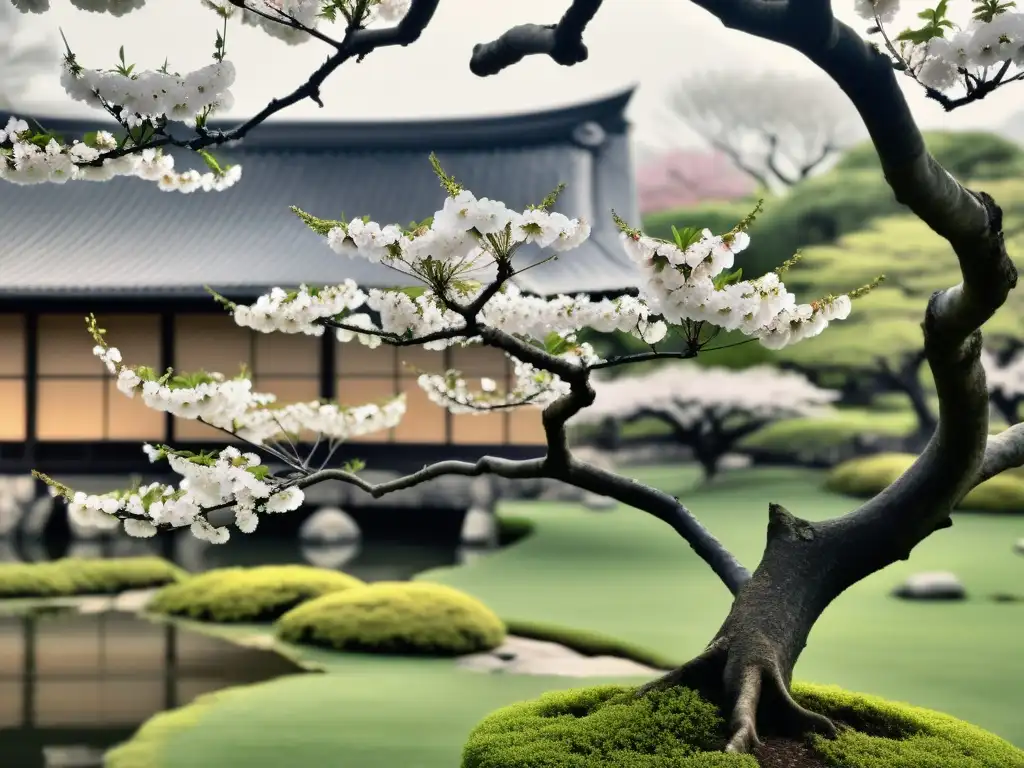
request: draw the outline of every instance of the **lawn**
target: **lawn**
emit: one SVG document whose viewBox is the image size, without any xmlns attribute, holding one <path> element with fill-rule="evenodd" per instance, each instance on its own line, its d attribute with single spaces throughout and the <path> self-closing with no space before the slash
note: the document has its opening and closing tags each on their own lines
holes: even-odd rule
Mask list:
<svg viewBox="0 0 1024 768">
<path fill-rule="evenodd" d="M 1023 603 L 999 604 L 986 599 L 991 592 L 1024 592 L 1024 560 L 1012 552 L 1013 541 L 1024 532 L 1024 518 L 960 513 L 951 529 L 938 532 L 915 549 L 909 561 L 892 566 L 851 588 L 826 611 L 811 635 L 795 674 L 800 680 L 827 683 L 948 712 L 1024 746 L 1024 702 Z M 517 503 L 505 505 L 502 510 L 536 520 L 536 535 L 507 550 L 462 568 L 433 570 L 420 577 L 451 584 L 478 596 L 502 616 L 550 621 L 608 633 L 683 659 L 700 652 L 726 616 L 731 597 L 707 567 L 662 523 L 630 509 L 598 514 L 567 505 Z M 722 479 L 722 488 L 686 492 L 696 475 L 690 470 L 658 468 L 635 473 L 641 478 L 677 495 L 749 567 L 754 567 L 763 549 L 768 501 L 781 503 L 795 514 L 812 520 L 835 516 L 855 507 L 856 501 L 822 492 L 818 473 L 792 469 L 755 469 L 732 473 Z M 888 598 L 888 591 L 910 573 L 929 570 L 952 570 L 962 578 L 972 598 L 960 604 L 909 603 Z"/>
<path fill-rule="evenodd" d="M 217 694 L 205 707 L 179 710 L 154 718 L 112 764 L 112 768 L 216 768 L 233 763 L 254 768 L 296 765 L 330 768 L 456 768 L 467 731 L 493 708 L 551 690 L 601 681 L 490 675 L 456 670 L 450 661 L 426 661 L 304 652 L 305 661 L 322 664 L 327 673 L 292 677 Z M 828 683 L 949 712 L 1023 745 L 1024 727 L 1019 714 L 1024 703 L 1024 655 L 1019 650 L 1024 604 L 994 604 L 983 597 L 994 591 L 1024 591 L 1024 563 L 1010 549 L 1024 527 L 1020 518 L 957 514 L 955 527 L 932 536 L 910 559 L 861 583 L 839 599 L 818 624 L 797 670 L 798 679 Z M 503 617 L 548 622 L 608 633 L 683 660 L 703 648 L 726 614 L 730 596 L 700 560 L 666 526 L 635 511 L 589 512 L 571 504 L 507 503 L 502 511 L 535 519 L 536 534 L 513 547 L 464 567 L 430 571 L 420 577 L 457 586 L 484 600 Z M 717 490 L 689 491 L 696 475 L 691 469 L 663 468 L 644 471 L 642 479 L 679 495 L 744 562 L 755 565 L 763 543 L 768 501 L 780 502 L 796 514 L 813 519 L 843 513 L 855 502 L 819 490 L 820 476 L 803 470 L 757 469 L 727 474 Z M 963 578 L 973 598 L 959 605 L 911 605 L 888 598 L 887 591 L 910 571 L 952 569 Z"/>
</svg>

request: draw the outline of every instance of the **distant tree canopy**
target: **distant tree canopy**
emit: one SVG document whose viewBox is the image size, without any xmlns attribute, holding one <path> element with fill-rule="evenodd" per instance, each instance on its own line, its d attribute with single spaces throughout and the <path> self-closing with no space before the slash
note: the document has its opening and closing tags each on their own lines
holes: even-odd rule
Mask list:
<svg viewBox="0 0 1024 768">
<path fill-rule="evenodd" d="M 764 209 L 748 230 L 752 243 L 737 261 L 746 278 L 772 271 L 802 248 L 806 258 L 784 277 L 788 286 L 821 294 L 854 288 L 885 272 L 891 280 L 859 304 L 854 316 L 828 331 L 838 352 L 829 355 L 836 369 L 851 363 L 863 372 L 875 371 L 874 357 L 884 357 L 898 376 L 908 377 L 911 373 L 898 371 L 914 362 L 905 355 L 919 351 L 921 338 L 919 308 L 930 292 L 948 284 L 956 268 L 930 272 L 935 264 L 948 266 L 948 245 L 914 218 L 900 215 L 908 209 L 896 202 L 878 167 L 870 143 L 852 147 L 830 171 L 796 185 L 786 196 L 765 199 Z M 1024 149 L 996 135 L 982 132 L 925 132 L 925 138 L 938 161 L 960 177 L 983 183 L 982 189 L 1000 197 L 1008 241 L 1024 223 Z M 688 209 L 655 214 L 644 218 L 645 233 L 672 241 L 672 227 L 703 226 L 717 233 L 729 231 L 755 207 L 755 199 L 727 202 L 708 202 Z M 697 364 L 738 368 L 781 359 L 758 344 L 748 343 L 700 356 Z M 1024 337 L 1024 318 L 1014 330 L 1010 319 L 1021 315 L 1020 296 L 1013 293 L 1000 315 L 986 326 L 986 338 L 998 347 L 997 333 Z M 645 351 L 646 347 L 637 338 L 624 334 L 592 338 L 606 355 Z M 826 354 L 827 344 L 812 340 L 788 349 L 781 357 L 804 366 Z M 849 380 L 846 374 L 820 373 L 815 382 L 825 386 L 838 386 Z M 722 333 L 710 347 L 725 347 L 742 337 Z M 667 339 L 659 348 L 682 349 L 682 345 Z M 864 323 L 872 324 L 866 337 Z M 922 412 L 922 429 L 928 428 Z M 921 361 L 913 366 L 915 377 Z"/>
<path fill-rule="evenodd" d="M 816 337 L 778 352 L 779 359 L 806 372 L 814 370 L 834 374 L 816 380 L 825 385 L 837 386 L 836 371 L 840 378 L 868 375 L 908 395 L 924 433 L 933 426 L 934 416 L 927 401 L 933 385 L 927 373 L 922 374 L 922 337 L 920 313 L 914 310 L 936 290 L 957 280 L 958 266 L 949 264 L 947 244 L 914 216 L 892 216 L 874 220 L 868 228 L 842 236 L 835 244 L 806 248 L 798 265 L 786 273 L 786 285 L 801 294 L 820 295 L 843 292 L 868 283 L 883 273 L 887 279 L 871 293 L 858 301 L 858 311 L 830 331 L 826 344 Z M 983 188 L 1003 201 L 1004 221 L 1008 249 L 1024 246 L 1024 180 L 988 181 Z M 986 346 L 997 351 L 1024 339 L 1024 294 L 1013 293 L 985 328 Z"/>
<path fill-rule="evenodd" d="M 751 244 L 738 263 L 744 270 L 744 276 L 755 277 L 774 269 L 800 249 L 815 245 L 832 243 L 842 236 L 864 228 L 874 219 L 906 212 L 906 207 L 896 202 L 878 168 L 877 159 L 868 157 L 870 145 L 864 144 L 851 148 L 832 170 L 796 185 L 786 196 L 765 199 L 763 212 L 749 229 Z M 937 160 L 958 177 L 979 181 L 1024 178 L 1024 149 L 994 134 L 978 132 L 925 132 L 925 139 Z M 652 236 L 671 239 L 671 227 L 697 226 L 725 232 L 747 213 L 755 203 L 751 202 L 710 203 L 685 210 L 665 212 L 645 218 L 645 231 Z"/>
</svg>

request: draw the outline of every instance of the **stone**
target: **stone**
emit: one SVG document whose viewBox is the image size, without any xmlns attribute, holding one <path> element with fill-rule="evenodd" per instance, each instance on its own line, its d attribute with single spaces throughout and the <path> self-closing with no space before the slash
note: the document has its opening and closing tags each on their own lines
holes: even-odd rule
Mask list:
<svg viewBox="0 0 1024 768">
<path fill-rule="evenodd" d="M 742 469 L 750 467 L 752 463 L 752 459 L 749 455 L 737 453 L 727 453 L 720 458 L 719 465 L 719 469 L 724 470 L 731 470 Z"/>
<path fill-rule="evenodd" d="M 300 528 L 299 539 L 305 542 L 328 543 L 333 544 L 352 541 L 360 538 L 361 532 L 357 524 L 349 515 L 339 508 L 335 507 L 324 507 L 319 509 L 303 522 Z"/>
<path fill-rule="evenodd" d="M 508 636 L 499 647 L 488 652 L 468 655 L 459 657 L 456 662 L 459 667 L 472 671 L 494 673 L 561 676 L 578 678 L 591 677 L 651 677 L 660 673 L 660 671 L 631 660 L 609 656 L 588 657 L 558 643 L 512 636 Z"/>
<path fill-rule="evenodd" d="M 921 600 L 962 600 L 966 598 L 966 592 L 958 577 L 951 572 L 922 572 L 911 576 L 893 591 L 893 596 L 904 599 Z"/>
<path fill-rule="evenodd" d="M 20 523 L 20 531 L 23 536 L 35 538 L 40 537 L 48 524 L 56 506 L 56 500 L 47 494 L 38 498 L 30 505 Z M 108 532 L 97 528 L 77 526 L 69 517 L 69 524 L 72 534 L 76 538 L 98 538 Z"/>
<path fill-rule="evenodd" d="M 593 511 L 609 511 L 617 508 L 618 502 L 613 498 L 588 492 L 583 497 L 581 502 L 584 507 Z"/>
<path fill-rule="evenodd" d="M 495 515 L 489 510 L 478 507 L 468 509 L 464 519 L 461 531 L 460 539 L 463 544 L 480 544 L 496 542 L 498 534 L 498 527 Z"/>
<path fill-rule="evenodd" d="M 361 550 L 361 541 L 354 540 L 343 543 L 325 543 L 321 542 L 304 544 L 300 547 L 300 552 L 307 563 L 315 567 L 331 570 L 339 570 L 358 556 Z"/>
</svg>

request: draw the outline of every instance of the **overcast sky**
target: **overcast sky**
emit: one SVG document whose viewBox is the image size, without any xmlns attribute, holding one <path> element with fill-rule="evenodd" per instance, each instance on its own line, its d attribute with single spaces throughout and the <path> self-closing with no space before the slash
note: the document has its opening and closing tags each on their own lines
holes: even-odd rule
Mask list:
<svg viewBox="0 0 1024 768">
<path fill-rule="evenodd" d="M 571 68 L 559 67 L 546 57 L 532 57 L 493 78 L 477 78 L 467 70 L 473 44 L 491 40 L 514 24 L 555 22 L 568 0 L 442 0 L 433 21 L 419 41 L 407 48 L 388 48 L 373 53 L 360 64 L 347 64 L 332 76 L 322 90 L 324 110 L 307 101 L 283 111 L 284 118 L 389 119 L 498 114 L 571 104 L 637 84 L 639 88 L 629 110 L 640 144 L 693 143 L 697 138 L 683 130 L 666 130 L 663 95 L 682 74 L 734 68 L 814 76 L 817 69 L 789 49 L 724 28 L 715 18 L 685 0 L 608 0 L 586 33 L 591 60 Z M 149 0 L 146 7 L 121 18 L 75 10 L 66 0 L 52 0 L 52 10 L 41 16 L 23 16 L 22 40 L 48 36 L 58 51 L 61 47 L 58 28 L 62 28 L 83 66 L 112 67 L 123 42 L 128 59 L 143 68 L 158 68 L 166 55 L 177 71 L 191 70 L 209 62 L 218 19 L 195 0 Z M 318 41 L 290 47 L 260 31 L 233 21 L 228 28 L 228 52 L 240 72 L 233 91 L 237 102 L 231 116 L 246 116 L 262 108 L 270 98 L 290 93 L 331 51 Z M 908 80 L 905 88 L 916 116 L 924 127 L 995 128 L 1024 104 L 1024 84 L 1009 86 L 982 101 L 947 115 Z M 68 100 L 53 73 L 35 79 L 21 108 L 38 116 L 95 114 L 90 108 Z M 867 25 L 851 11 L 853 0 L 834 0 L 839 17 L 861 29 Z"/>
</svg>

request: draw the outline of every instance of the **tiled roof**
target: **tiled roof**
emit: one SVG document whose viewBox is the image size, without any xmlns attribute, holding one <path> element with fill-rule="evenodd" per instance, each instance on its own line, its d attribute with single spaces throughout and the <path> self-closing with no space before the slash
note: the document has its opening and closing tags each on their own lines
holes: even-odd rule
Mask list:
<svg viewBox="0 0 1024 768">
<path fill-rule="evenodd" d="M 445 197 L 426 159 L 435 150 L 445 168 L 469 189 L 520 209 L 539 200 L 560 182 L 568 184 L 557 208 L 570 216 L 585 216 L 595 227 L 587 244 L 517 278 L 522 289 L 541 294 L 615 290 L 635 286 L 639 278 L 620 247 L 608 211 L 613 208 L 628 220 L 637 220 L 637 208 L 624 111 L 632 90 L 578 106 L 508 117 L 405 122 L 274 122 L 258 127 L 238 146 L 216 152 L 219 161 L 243 165 L 243 178 L 234 188 L 218 193 L 171 194 L 138 179 L 23 186 L 0 182 L 0 296 L 64 295 L 93 297 L 139 295 L 165 297 L 201 295 L 206 284 L 234 298 L 252 297 L 275 285 L 328 284 L 351 278 L 364 287 L 406 286 L 412 281 L 387 267 L 336 255 L 287 210 L 293 204 L 325 219 L 368 214 L 376 221 L 405 224 L 432 215 Z M 45 128 L 70 137 L 102 127 L 102 123 L 40 118 Z M 549 255 L 523 248 L 516 258 L 533 262 Z M 195 157 L 184 157 L 188 167 L 195 167 Z"/>
</svg>

